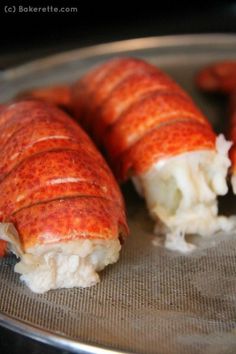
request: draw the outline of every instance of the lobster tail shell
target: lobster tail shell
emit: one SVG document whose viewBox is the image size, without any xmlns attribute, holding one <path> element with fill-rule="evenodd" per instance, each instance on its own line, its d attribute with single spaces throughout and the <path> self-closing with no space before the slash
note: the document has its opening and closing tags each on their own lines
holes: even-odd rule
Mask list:
<svg viewBox="0 0 236 354">
<path fill-rule="evenodd" d="M 152 65 L 141 60 L 130 58 L 122 58 L 109 61 L 86 75 L 72 87 L 72 102 L 74 113 L 83 126 L 91 133 L 97 143 L 102 146 L 119 180 L 124 180 L 131 176 L 145 172 L 152 164 L 160 159 L 200 148 L 214 149 L 215 136 L 209 123 L 201 112 L 182 88 L 167 75 Z"/>
<path fill-rule="evenodd" d="M 123 198 L 113 176 L 103 158 L 87 135 L 82 131 L 78 125 L 63 112 L 49 104 L 35 101 L 23 101 L 4 107 L 0 113 L 0 139 L 2 147 L 0 154 L 0 189 L 1 193 L 0 208 L 1 222 L 12 222 L 16 227 L 24 250 L 37 244 L 59 242 L 72 239 L 97 238 L 111 239 L 118 238 L 120 234 L 126 235 L 128 231 L 125 216 Z M 1 254 L 5 245 L 1 242 Z"/>
</svg>

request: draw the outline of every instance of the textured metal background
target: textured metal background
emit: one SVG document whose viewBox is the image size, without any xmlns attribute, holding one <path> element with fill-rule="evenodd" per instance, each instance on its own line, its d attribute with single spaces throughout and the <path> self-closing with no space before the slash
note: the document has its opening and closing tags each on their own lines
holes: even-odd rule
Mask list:
<svg viewBox="0 0 236 354">
<path fill-rule="evenodd" d="M 152 243 L 154 236 L 152 232 L 153 225 L 145 209 L 144 203 L 134 192 L 132 186 L 128 184 L 124 189 L 128 210 L 128 216 L 131 234 L 123 248 L 120 260 L 117 264 L 110 266 L 101 273 L 101 283 L 91 288 L 51 291 L 43 295 L 34 294 L 19 281 L 18 275 L 13 272 L 14 258 L 10 257 L 0 261 L 0 323 L 19 332 L 50 343 L 77 351 L 100 353 L 100 348 L 109 348 L 112 352 L 121 351 L 135 353 L 160 353 L 165 354 L 178 353 L 199 354 L 236 353 L 236 235 L 222 235 L 215 238 L 214 243 L 203 245 L 200 250 L 190 256 L 184 256 L 165 250 L 162 246 L 154 247 Z M 151 38 L 115 43 L 73 52 L 44 60 L 2 73 L 0 77 L 0 100 L 4 101 L 22 89 L 49 83 L 72 80 L 94 64 L 118 54 L 138 56 L 149 60 L 163 68 L 193 95 L 199 105 L 212 121 L 218 131 L 227 124 L 223 114 L 223 101 L 205 97 L 197 92 L 193 84 L 193 78 L 196 70 L 206 63 L 224 58 L 236 58 L 236 36 L 209 35 L 165 38 Z M 221 199 L 221 210 L 227 213 L 236 213 L 235 197 L 230 195 Z"/>
</svg>

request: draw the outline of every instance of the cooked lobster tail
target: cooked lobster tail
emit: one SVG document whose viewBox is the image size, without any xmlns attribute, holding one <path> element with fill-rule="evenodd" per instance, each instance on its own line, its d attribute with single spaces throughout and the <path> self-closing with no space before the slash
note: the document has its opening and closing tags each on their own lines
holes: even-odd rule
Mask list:
<svg viewBox="0 0 236 354">
<path fill-rule="evenodd" d="M 120 58 L 111 60 L 92 70 L 72 86 L 72 105 L 76 117 L 104 151 L 118 179 L 123 181 L 131 177 L 139 193 L 144 195 L 151 214 L 158 222 L 158 233 L 162 227 L 168 235 L 167 246 L 186 250 L 183 240 L 184 233 L 198 233 L 204 236 L 222 229 L 228 229 L 232 227 L 232 223 L 226 218 L 217 216 L 217 205 L 216 196 L 227 192 L 226 176 L 229 165 L 228 152 L 231 143 L 225 141 L 223 135 L 217 138 L 206 118 L 183 89 L 166 74 L 161 70 L 146 62 L 135 58 Z M 175 242 L 177 236 L 179 242 Z"/>
<path fill-rule="evenodd" d="M 6 227 L 0 237 L 10 243 L 10 249 L 21 257 L 21 262 L 16 265 L 16 270 L 22 274 L 21 278 L 28 284 L 33 291 L 43 292 L 52 288 L 78 286 L 88 286 L 98 282 L 98 276 L 96 271 L 104 268 L 107 264 L 115 262 L 118 258 L 120 247 L 119 237 L 124 237 L 128 232 L 125 216 L 124 203 L 118 186 L 106 163 L 89 138 L 69 116 L 50 104 L 32 101 L 24 101 L 7 106 L 0 112 L 0 141 L 2 146 L 0 164 L 0 210 L 2 225 L 13 224 L 17 233 Z"/>
</svg>

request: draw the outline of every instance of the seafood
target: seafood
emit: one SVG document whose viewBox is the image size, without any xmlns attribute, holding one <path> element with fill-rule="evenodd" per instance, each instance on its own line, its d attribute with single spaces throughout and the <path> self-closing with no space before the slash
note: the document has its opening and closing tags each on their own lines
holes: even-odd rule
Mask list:
<svg viewBox="0 0 236 354">
<path fill-rule="evenodd" d="M 6 253 L 6 248 L 20 257 L 20 262 L 16 264 L 15 271 L 21 274 L 21 278 L 29 286 L 32 291 L 40 293 L 62 287 L 66 288 L 78 286 L 84 287 L 94 285 L 100 280 L 97 271 L 102 270 L 105 266 L 118 260 L 121 244 L 120 240 L 128 234 L 128 229 L 125 216 L 124 203 L 120 190 L 107 164 L 85 132 L 68 115 L 52 105 L 42 102 L 30 100 L 6 105 L 0 112 L 0 142 L 2 146 L 0 164 L 0 237 L 3 241 L 0 245 L 0 255 Z"/>
<path fill-rule="evenodd" d="M 154 66 L 142 60 L 134 58 L 115 58 L 93 69 L 78 81 L 67 88 L 71 96 L 69 100 L 70 110 L 104 153 L 112 168 L 117 178 L 121 182 L 131 178 L 138 193 L 145 198 L 150 214 L 156 221 L 155 232 L 167 234 L 165 245 L 169 248 L 186 252 L 192 250 L 193 246 L 185 241 L 185 234 L 199 234 L 204 237 L 221 230 L 228 231 L 234 227 L 235 222 L 231 219 L 218 215 L 217 195 L 226 195 L 228 190 L 226 178 L 230 163 L 228 154 L 231 144 L 222 134 L 217 137 L 208 121 L 189 96 L 178 84 L 162 71 Z M 54 87 L 41 89 L 49 94 L 49 99 Z M 53 103 L 61 105 L 59 96 Z M 207 78 L 207 72 L 202 77 Z"/>
<path fill-rule="evenodd" d="M 1 257 L 5 256 L 7 248 L 7 242 L 2 240 L 0 240 L 0 257 Z"/>
<path fill-rule="evenodd" d="M 233 143 L 232 147 L 231 147 L 229 155 L 231 160 L 232 165 L 231 168 L 231 183 L 234 194 L 236 194 L 236 88 L 235 86 L 235 91 L 232 92 L 229 97 L 229 114 L 230 118 L 229 131 L 229 138 Z"/>
<path fill-rule="evenodd" d="M 236 86 L 236 60 L 225 60 L 211 64 L 200 70 L 196 76 L 196 85 L 201 89 L 207 92 L 213 92 L 230 93 L 235 90 Z"/>
<path fill-rule="evenodd" d="M 231 182 L 234 194 L 236 194 L 236 61 L 225 60 L 225 61 L 216 62 L 200 70 L 196 77 L 196 83 L 199 89 L 206 92 L 219 93 L 226 95 L 228 99 L 229 130 L 229 139 L 233 142 L 233 146 L 231 147 L 229 155 L 232 163 L 231 170 Z"/>
<path fill-rule="evenodd" d="M 71 102 L 71 97 L 70 86 L 68 85 L 59 85 L 57 86 L 52 86 L 40 88 L 36 88 L 22 92 L 16 96 L 16 99 L 21 100 L 32 99 L 50 103 L 55 105 L 66 111 L 70 112 Z"/>
<path fill-rule="evenodd" d="M 185 234 L 199 234 L 205 237 L 221 230 L 229 231 L 233 226 L 233 221 L 223 216 L 218 216 L 217 196 L 226 194 L 228 189 L 226 181 L 227 172 L 230 165 L 228 154 L 231 144 L 221 135 L 217 137 L 206 118 L 183 89 L 166 74 L 154 66 L 142 60 L 133 58 L 115 58 L 97 67 L 86 74 L 71 87 L 72 96 L 71 101 L 74 114 L 81 124 L 89 133 L 104 152 L 118 180 L 122 182 L 131 178 L 138 192 L 145 198 L 150 214 L 156 221 L 156 232 L 166 232 L 166 247 L 188 252 L 193 246 L 185 242 Z"/>
</svg>

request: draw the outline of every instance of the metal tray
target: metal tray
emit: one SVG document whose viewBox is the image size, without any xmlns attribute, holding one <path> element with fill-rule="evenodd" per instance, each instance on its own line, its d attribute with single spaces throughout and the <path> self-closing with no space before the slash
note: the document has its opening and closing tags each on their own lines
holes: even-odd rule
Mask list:
<svg viewBox="0 0 236 354">
<path fill-rule="evenodd" d="M 217 237 L 212 243 L 189 256 L 184 256 L 153 245 L 152 223 L 145 209 L 144 202 L 138 198 L 129 183 L 123 189 L 127 203 L 129 224 L 132 232 L 123 248 L 120 260 L 117 264 L 110 266 L 101 273 L 101 283 L 91 288 L 51 291 L 43 295 L 32 294 L 19 280 L 19 276 L 12 271 L 15 261 L 14 257 L 9 257 L 0 261 L 0 324 L 22 334 L 52 345 L 83 353 L 193 353 L 236 353 L 236 238 L 232 235 Z M 0 73 L 0 103 L 8 100 L 21 90 L 43 85 L 74 80 L 92 66 L 114 56 L 134 56 L 146 59 L 164 69 L 176 79 L 192 96 L 213 123 L 217 131 L 223 130 L 226 123 L 223 102 L 200 94 L 194 86 L 193 78 L 198 69 L 208 63 L 226 58 L 236 58 L 236 35 L 207 35 L 179 36 L 144 38 L 100 45 L 68 52 L 32 62 Z M 226 213 L 236 213 L 236 197 L 229 195 L 221 200 L 221 209 Z"/>
</svg>

